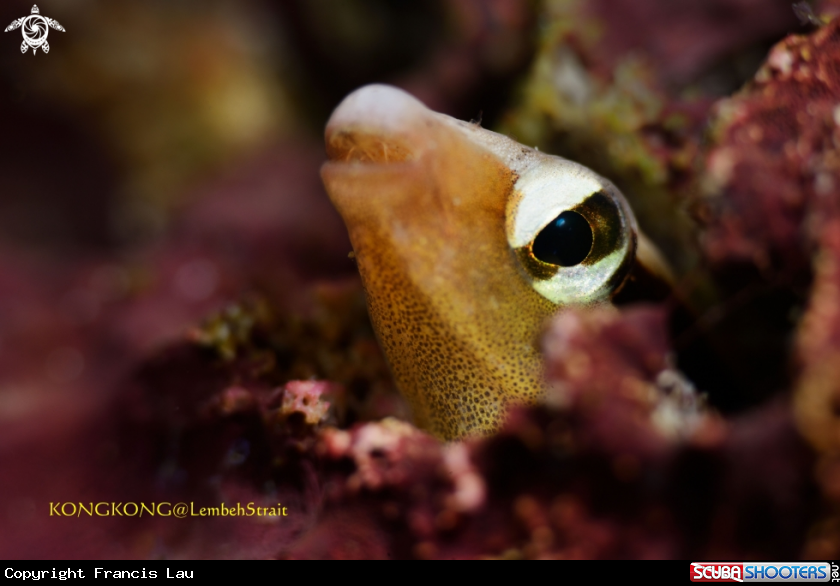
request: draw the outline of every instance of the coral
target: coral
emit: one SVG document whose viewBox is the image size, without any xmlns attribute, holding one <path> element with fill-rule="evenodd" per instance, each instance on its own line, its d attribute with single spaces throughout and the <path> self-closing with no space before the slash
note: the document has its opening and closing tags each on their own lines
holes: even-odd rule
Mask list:
<svg viewBox="0 0 840 586">
<path fill-rule="evenodd" d="M 840 47 L 837 21 L 808 36 L 793 36 L 774 47 L 752 84 L 739 94 L 716 105 L 711 131 L 714 143 L 707 156 L 707 173 L 704 178 L 709 217 L 703 241 L 708 254 L 714 262 L 748 260 L 762 269 L 792 272 L 807 270 L 812 250 L 832 213 L 824 199 L 833 194 L 836 169 L 834 139 L 836 97 L 839 91 L 834 56 Z"/>
<path fill-rule="evenodd" d="M 321 399 L 323 394 L 329 392 L 329 383 L 314 381 L 291 381 L 284 386 L 283 399 L 280 411 L 285 418 L 297 413 L 303 414 L 306 425 L 316 425 L 326 418 L 330 403 Z"/>
<path fill-rule="evenodd" d="M 666 436 L 650 420 L 656 376 L 665 363 L 663 317 L 656 311 L 641 308 L 622 316 L 597 312 L 559 316 L 548 335 L 549 378 L 563 398 L 554 398 L 560 406 L 522 410 L 499 435 L 481 441 L 443 445 L 405 423 L 389 420 L 344 431 L 325 429 L 318 448 L 324 459 L 325 503 L 317 525 L 283 556 L 297 558 L 393 557 L 614 558 L 796 556 L 810 510 L 807 449 L 795 433 L 787 409 L 773 404 L 750 418 L 728 424 L 715 415 L 694 413 L 695 423 L 681 439 Z M 580 377 L 587 362 L 595 372 L 614 371 L 623 385 L 610 378 Z M 565 352 L 562 340 L 569 338 L 586 348 L 572 358 Z M 652 337 L 637 334 L 644 322 Z M 770 518 L 759 528 L 754 519 Z M 568 331 L 570 319 L 579 324 Z"/>
</svg>

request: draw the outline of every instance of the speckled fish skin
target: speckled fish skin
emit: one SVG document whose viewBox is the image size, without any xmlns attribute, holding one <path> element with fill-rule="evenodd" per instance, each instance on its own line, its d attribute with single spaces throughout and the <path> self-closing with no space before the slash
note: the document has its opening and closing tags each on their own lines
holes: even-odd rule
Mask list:
<svg viewBox="0 0 840 586">
<path fill-rule="evenodd" d="M 511 247 L 510 205 L 520 196 L 515 187 L 520 177 L 548 159 L 571 176 L 615 190 L 610 183 L 579 164 L 538 152 L 501 135 L 432 111 L 403 91 L 387 86 L 367 86 L 348 96 L 334 112 L 325 130 L 329 160 L 321 171 L 329 195 L 346 223 L 365 290 L 371 318 L 399 387 L 412 406 L 416 424 L 447 440 L 497 431 L 512 404 L 537 403 L 545 393 L 538 338 L 546 318 L 558 310 L 558 305 L 537 292 L 526 277 Z M 611 292 L 593 289 L 583 303 L 607 302 Z M 627 247 L 635 246 L 635 219 L 627 211 Z"/>
</svg>

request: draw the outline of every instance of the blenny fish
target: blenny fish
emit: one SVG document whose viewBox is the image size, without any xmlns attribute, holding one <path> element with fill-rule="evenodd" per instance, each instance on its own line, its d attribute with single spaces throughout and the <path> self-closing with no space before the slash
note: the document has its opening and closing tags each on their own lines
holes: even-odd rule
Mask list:
<svg viewBox="0 0 840 586">
<path fill-rule="evenodd" d="M 399 387 L 411 406 L 416 424 L 447 440 L 491 433 L 501 426 L 512 405 L 538 403 L 546 393 L 538 338 L 546 319 L 563 307 L 608 303 L 639 270 L 666 281 L 669 273 L 659 254 L 639 230 L 632 209 L 613 183 L 580 164 L 527 147 L 505 136 L 430 110 L 401 89 L 373 84 L 351 93 L 334 111 L 325 129 L 328 160 L 321 170 L 329 196 L 347 225 L 373 325 Z"/>
</svg>

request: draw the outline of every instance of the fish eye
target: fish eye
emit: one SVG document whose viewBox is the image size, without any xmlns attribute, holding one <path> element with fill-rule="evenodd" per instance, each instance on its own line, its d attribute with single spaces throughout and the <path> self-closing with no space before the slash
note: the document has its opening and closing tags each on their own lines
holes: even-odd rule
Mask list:
<svg viewBox="0 0 840 586">
<path fill-rule="evenodd" d="M 587 221 L 580 213 L 573 211 L 565 211 L 543 228 L 534 240 L 532 246 L 532 253 L 537 260 L 550 264 L 568 267 L 578 265 L 587 258 L 592 248 L 593 242 L 593 234 L 592 229 Z"/>
<path fill-rule="evenodd" d="M 556 304 L 590 304 L 609 300 L 620 288 L 632 268 L 636 246 L 636 221 L 623 195 L 608 181 L 583 166 L 555 157 L 547 158 L 524 173 L 516 182 L 507 212 L 507 228 L 508 242 L 520 265 L 521 273 L 536 291 Z"/>
</svg>

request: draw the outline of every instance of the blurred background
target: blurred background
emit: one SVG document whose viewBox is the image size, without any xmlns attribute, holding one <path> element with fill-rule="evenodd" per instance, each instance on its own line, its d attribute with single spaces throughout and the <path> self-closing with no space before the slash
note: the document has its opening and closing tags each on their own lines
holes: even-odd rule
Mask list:
<svg viewBox="0 0 840 586">
<path fill-rule="evenodd" d="M 38 9 L 67 30 L 49 32 L 50 53 L 20 53 L 21 30 L 0 34 L 0 526 L 0 557 L 153 555 L 157 546 L 141 539 L 104 545 L 119 530 L 112 524 L 71 547 L 66 544 L 73 526 L 57 529 L 43 518 L 43 502 L 117 489 L 90 486 L 98 471 L 126 454 L 104 431 L 91 432 L 91 422 L 109 416 L 122 382 L 168 344 L 188 334 L 221 346 L 211 327 L 194 328 L 222 312 L 222 323 L 256 296 L 280 307 L 309 307 L 316 283 L 356 283 L 344 227 L 326 198 L 317 172 L 325 156 L 321 132 L 331 111 L 352 89 L 380 81 L 403 87 L 436 110 L 510 134 L 525 143 L 581 161 L 615 180 L 631 199 L 645 230 L 661 245 L 681 276 L 702 275 L 695 215 L 689 196 L 703 183 L 697 168 L 712 104 L 750 81 L 774 44 L 790 33 L 807 32 L 786 0 L 435 0 L 420 2 L 381 0 L 47 0 Z M 745 343 L 760 359 L 742 361 L 750 385 L 720 403 L 734 413 L 760 403 L 788 381 L 787 373 L 765 366 L 787 352 L 792 324 L 788 315 L 802 300 L 788 294 L 769 297 Z M 333 340 L 335 357 L 289 366 L 278 379 L 343 376 L 388 387 L 388 374 L 374 348 L 373 372 L 336 375 L 344 337 Z M 360 300 L 336 302 L 332 291 L 331 311 L 352 323 L 359 340 L 374 347 Z M 10 0 L 0 4 L 0 25 L 30 14 L 32 3 Z M 712 306 L 718 292 L 702 283 L 691 290 L 700 305 Z M 400 410 L 390 402 L 359 419 Z M 196 544 L 193 555 L 225 555 Z M 326 325 L 314 338 L 329 339 Z"/>
</svg>

